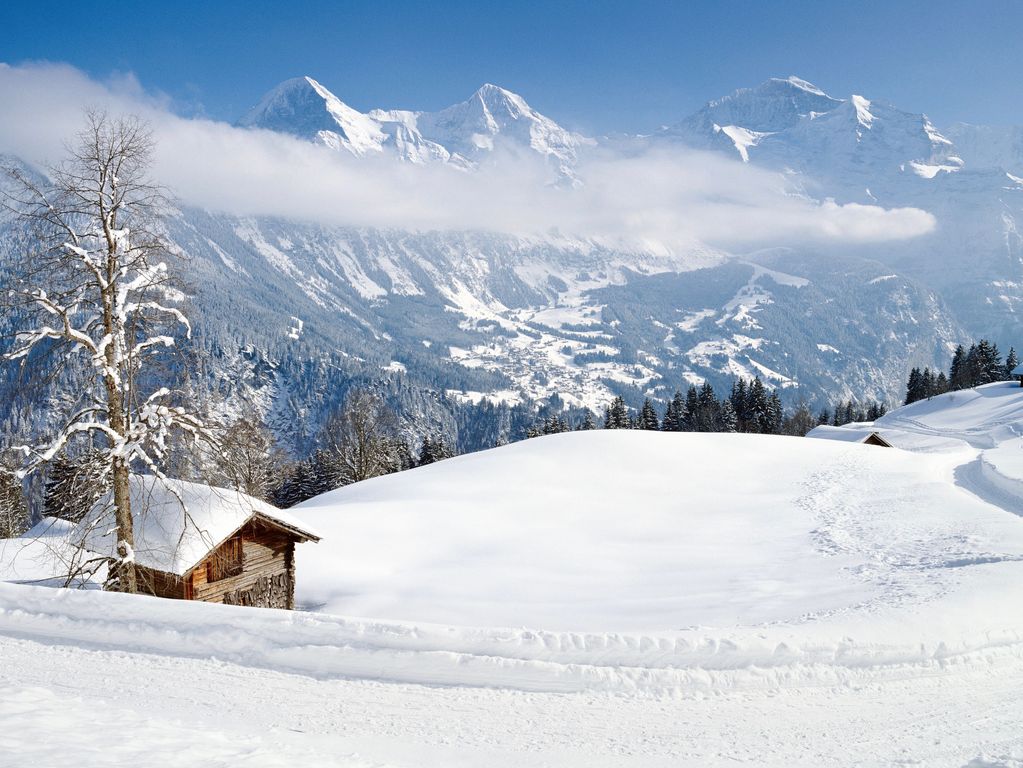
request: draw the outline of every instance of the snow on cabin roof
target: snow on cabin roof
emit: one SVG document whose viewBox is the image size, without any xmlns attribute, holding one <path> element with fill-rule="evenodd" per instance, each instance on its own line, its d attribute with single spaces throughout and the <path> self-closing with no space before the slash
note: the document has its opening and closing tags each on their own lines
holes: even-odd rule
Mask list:
<svg viewBox="0 0 1023 768">
<path fill-rule="evenodd" d="M 826 425 L 821 425 L 807 433 L 807 437 L 858 443 L 863 443 L 872 437 L 891 447 L 891 443 L 870 427 L 865 427 L 861 425 L 855 425 L 848 427 L 838 427 Z"/>
<path fill-rule="evenodd" d="M 1023 363 L 1015 367 L 1010 373 L 1010 375 L 1015 376 L 1023 376 Z"/>
<path fill-rule="evenodd" d="M 163 481 L 155 477 L 135 475 L 131 479 L 131 502 L 134 521 L 135 561 L 141 566 L 182 576 L 255 516 L 304 539 L 319 540 L 320 536 L 294 517 L 265 502 L 237 491 L 179 480 Z M 86 549 L 103 555 L 112 556 L 116 548 L 116 534 L 108 498 L 100 501 L 78 526 L 75 537 Z"/>
</svg>

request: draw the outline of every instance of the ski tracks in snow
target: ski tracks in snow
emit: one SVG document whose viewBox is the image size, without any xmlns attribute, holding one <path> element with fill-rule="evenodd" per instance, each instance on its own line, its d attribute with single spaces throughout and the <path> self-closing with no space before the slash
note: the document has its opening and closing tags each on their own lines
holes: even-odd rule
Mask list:
<svg viewBox="0 0 1023 768">
<path fill-rule="evenodd" d="M 1023 559 L 1020 555 L 993 553 L 976 548 L 976 528 L 966 519 L 953 522 L 939 515 L 929 522 L 926 517 L 901 515 L 899 511 L 913 507 L 912 489 L 900 491 L 890 485 L 881 487 L 871 482 L 868 462 L 863 460 L 865 450 L 887 450 L 859 445 L 850 448 L 844 461 L 832 464 L 811 475 L 803 484 L 805 492 L 795 503 L 813 516 L 817 524 L 810 534 L 818 550 L 826 555 L 847 557 L 857 562 L 847 569 L 851 576 L 874 587 L 876 595 L 860 605 L 838 611 L 872 610 L 932 601 L 947 595 L 959 581 L 960 569 L 971 566 Z"/>
</svg>

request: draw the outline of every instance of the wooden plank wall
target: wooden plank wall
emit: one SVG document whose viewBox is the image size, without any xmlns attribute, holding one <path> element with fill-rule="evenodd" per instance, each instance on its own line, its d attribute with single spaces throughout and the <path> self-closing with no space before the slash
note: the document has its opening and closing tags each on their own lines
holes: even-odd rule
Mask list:
<svg viewBox="0 0 1023 768">
<path fill-rule="evenodd" d="M 281 577 L 287 579 L 288 604 L 271 607 L 292 607 L 293 577 L 289 552 L 293 551 L 293 541 L 285 534 L 253 524 L 239 532 L 242 537 L 243 567 L 241 574 L 211 582 L 207 580 L 206 559 L 191 571 L 193 599 L 217 603 L 230 602 L 239 602 L 233 593 L 253 590 L 261 580 L 271 579 L 279 583 Z M 217 557 L 219 553 L 214 551 L 207 559 Z"/>
</svg>

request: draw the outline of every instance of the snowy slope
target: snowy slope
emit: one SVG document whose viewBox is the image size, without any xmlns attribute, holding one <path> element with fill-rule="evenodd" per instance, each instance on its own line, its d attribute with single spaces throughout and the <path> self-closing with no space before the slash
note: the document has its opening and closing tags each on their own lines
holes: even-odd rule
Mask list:
<svg viewBox="0 0 1023 768">
<path fill-rule="evenodd" d="M 297 517 L 324 531 L 329 544 L 303 550 L 299 563 L 299 599 L 329 612 L 475 625 L 537 626 L 563 630 L 673 630 L 696 626 L 735 628 L 782 622 L 858 621 L 864 612 L 915 610 L 943 595 L 947 607 L 955 595 L 999 591 L 1023 574 L 1023 524 L 999 508 L 987 506 L 952 482 L 954 466 L 973 457 L 968 452 L 923 455 L 784 437 L 733 435 L 656 434 L 599 431 L 533 440 L 342 489 L 312 500 L 293 511 Z M 994 563 L 988 568 L 964 569 L 965 563 Z"/>
<path fill-rule="evenodd" d="M 292 513 L 324 534 L 322 543 L 297 550 L 299 597 L 324 612 L 283 612 L 0 583 L 0 715 L 15 726 L 0 733 L 0 750 L 47 765 L 137 765 L 136 742 L 98 743 L 92 733 L 128 721 L 152 747 L 151 764 L 285 765 L 299 758 L 307 765 L 520 765 L 609 766 L 727 765 L 739 760 L 767 766 L 1010 765 L 1023 748 L 1018 722 L 1023 668 L 1023 619 L 1017 610 L 1023 578 L 1023 523 L 1007 491 L 970 473 L 985 453 L 1013 447 L 1023 411 L 1023 387 L 993 385 L 895 410 L 874 426 L 894 434 L 959 437 L 924 453 L 802 438 L 598 431 L 541 438 L 359 484 L 316 498 Z M 59 711 L 65 727 L 56 741 L 42 738 L 40 715 Z M 80 744 L 73 764 L 59 745 Z M 219 690 L 215 704 L 196 692 Z"/>
</svg>

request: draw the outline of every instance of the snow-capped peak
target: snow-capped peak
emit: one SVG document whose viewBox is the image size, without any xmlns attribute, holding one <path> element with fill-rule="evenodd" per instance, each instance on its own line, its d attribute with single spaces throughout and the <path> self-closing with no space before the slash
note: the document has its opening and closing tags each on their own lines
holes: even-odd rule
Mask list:
<svg viewBox="0 0 1023 768">
<path fill-rule="evenodd" d="M 305 76 L 286 80 L 264 95 L 260 102 L 239 120 L 239 126 L 269 129 L 321 142 L 336 149 L 345 149 L 357 155 L 381 151 L 385 135 L 376 121 L 346 104 L 313 78 Z"/>
<path fill-rule="evenodd" d="M 806 81 L 794 76 L 786 78 L 772 78 L 753 88 L 740 89 L 725 97 L 707 103 L 701 110 L 668 131 L 686 138 L 695 132 L 705 134 L 712 130 L 712 126 L 735 126 L 757 134 L 772 133 L 788 129 L 809 115 L 829 112 L 839 106 L 843 101 L 831 97 L 820 89 Z"/>
<path fill-rule="evenodd" d="M 589 143 L 588 139 L 568 131 L 535 110 L 518 94 L 486 82 L 467 100 L 435 113 L 420 113 L 417 123 L 422 135 L 466 157 L 472 157 L 493 149 L 498 138 L 529 147 L 540 154 L 567 163 L 574 162 L 577 146 Z"/>
<path fill-rule="evenodd" d="M 521 96 L 499 86 L 489 83 L 484 83 L 472 96 L 489 105 L 513 105 L 520 111 L 530 111 L 530 107 Z"/>
</svg>

